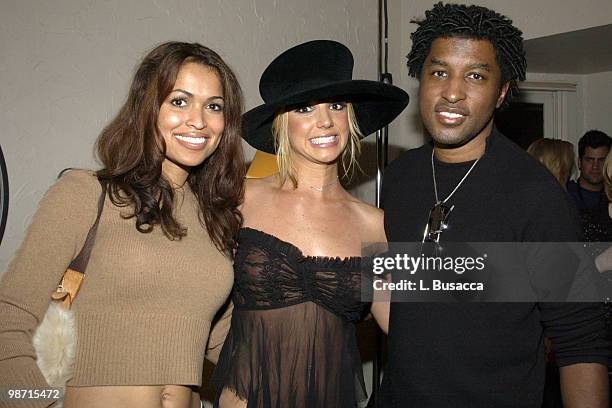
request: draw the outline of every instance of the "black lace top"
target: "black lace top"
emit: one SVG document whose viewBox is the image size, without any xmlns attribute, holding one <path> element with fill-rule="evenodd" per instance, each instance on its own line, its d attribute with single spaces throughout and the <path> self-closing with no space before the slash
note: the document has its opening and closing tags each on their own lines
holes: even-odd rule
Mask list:
<svg viewBox="0 0 612 408">
<path fill-rule="evenodd" d="M 238 249 L 235 258 L 235 282 L 232 298 L 234 305 L 231 328 L 222 350 L 213 378 L 219 395 L 223 388 L 230 388 L 240 397 L 248 401 L 247 407 L 353 407 L 366 397 L 359 354 L 356 343 L 354 323 L 362 317 L 366 305 L 360 301 L 360 257 L 341 258 L 304 256 L 296 246 L 256 229 L 243 228 L 240 232 Z"/>
</svg>

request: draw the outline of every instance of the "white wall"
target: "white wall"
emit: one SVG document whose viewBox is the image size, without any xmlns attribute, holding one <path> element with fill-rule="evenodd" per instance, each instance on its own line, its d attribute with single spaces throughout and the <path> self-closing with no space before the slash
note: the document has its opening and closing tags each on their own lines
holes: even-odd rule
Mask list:
<svg viewBox="0 0 612 408">
<path fill-rule="evenodd" d="M 563 74 L 529 73 L 528 71 L 527 76 L 527 82 L 534 82 L 568 84 L 575 85 L 576 92 L 568 92 L 567 105 L 567 109 L 568 115 L 573 115 L 567 118 L 568 127 L 566 140 L 574 144 L 576 151 L 578 141 L 584 132 L 585 124 L 585 75 Z"/>
<path fill-rule="evenodd" d="M 247 109 L 259 104 L 258 83 L 261 72 L 273 58 L 288 47 L 307 40 L 322 38 L 334 39 L 349 45 L 355 56 L 354 77 L 376 79 L 378 29 L 377 2 L 370 0 L 319 0 L 247 1 L 199 0 L 163 1 L 3 0 L 0 5 L 0 122 L 3 127 L 0 137 L 10 176 L 10 203 L 8 223 L 0 252 L 0 274 L 4 271 L 17 246 L 41 196 L 64 167 L 98 168 L 92 156 L 92 147 L 101 128 L 116 112 L 124 100 L 136 63 L 156 44 L 167 40 L 196 41 L 215 49 L 235 70 L 243 86 Z"/>
<path fill-rule="evenodd" d="M 595 129 L 600 129 L 612 137 L 612 71 L 588 75 L 584 76 L 585 99 L 584 122 L 584 130 Z"/>
</svg>

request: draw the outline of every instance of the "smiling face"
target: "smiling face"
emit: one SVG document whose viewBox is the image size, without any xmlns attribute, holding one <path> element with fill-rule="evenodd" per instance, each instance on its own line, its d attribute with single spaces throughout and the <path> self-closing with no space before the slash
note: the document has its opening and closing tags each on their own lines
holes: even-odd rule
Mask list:
<svg viewBox="0 0 612 408">
<path fill-rule="evenodd" d="M 470 149 L 469 143 L 482 143 L 492 130 L 494 112 L 502 103 L 508 88 L 508 83 L 502 85 L 500 69 L 496 60 L 495 51 L 490 41 L 451 37 L 452 38 L 438 38 L 433 41 L 429 53 L 424 62 L 420 79 L 419 98 L 419 105 L 422 119 L 426 128 L 438 146 L 456 149 Z"/>
<path fill-rule="evenodd" d="M 162 167 L 164 175 L 177 185 L 183 184 L 191 168 L 199 165 L 214 152 L 218 145 L 224 129 L 224 110 L 223 87 L 216 72 L 207 66 L 198 63 L 186 62 L 180 68 L 174 86 L 160 107 L 157 124 L 158 129 L 166 144 L 166 158 L 163 163 Z"/>
<path fill-rule="evenodd" d="M 288 112 L 287 132 L 293 158 L 298 162 L 304 160 L 312 163 L 327 164 L 336 162 L 346 148 L 349 136 L 349 123 L 346 103 L 340 102 L 331 102 L 308 105 Z"/>
</svg>

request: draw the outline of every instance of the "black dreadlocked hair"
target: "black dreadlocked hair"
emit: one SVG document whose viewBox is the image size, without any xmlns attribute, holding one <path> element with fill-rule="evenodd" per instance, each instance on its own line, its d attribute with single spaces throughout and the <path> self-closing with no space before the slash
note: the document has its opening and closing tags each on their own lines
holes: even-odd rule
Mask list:
<svg viewBox="0 0 612 408">
<path fill-rule="evenodd" d="M 415 22 L 419 25 L 417 30 L 411 34 L 412 48 L 409 54 L 407 63 L 410 76 L 420 78 L 423 64 L 430 50 L 432 42 L 437 38 L 452 37 L 457 37 L 481 40 L 488 40 L 493 45 L 496 55 L 496 59 L 501 71 L 502 84 L 510 83 L 502 108 L 508 105 L 512 96 L 518 93 L 518 81 L 524 81 L 526 73 L 526 62 L 523 44 L 522 32 L 512 25 L 512 21 L 506 17 L 484 7 L 471 5 L 445 4 L 438 2 L 432 9 L 425 12 L 425 20 Z"/>
</svg>

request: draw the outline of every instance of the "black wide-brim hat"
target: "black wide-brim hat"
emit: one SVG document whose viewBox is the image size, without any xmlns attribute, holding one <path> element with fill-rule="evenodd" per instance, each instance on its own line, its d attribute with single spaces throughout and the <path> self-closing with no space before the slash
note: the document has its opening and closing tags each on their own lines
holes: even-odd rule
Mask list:
<svg viewBox="0 0 612 408">
<path fill-rule="evenodd" d="M 345 46 L 335 41 L 325 40 L 315 40 L 298 45 L 287 50 L 272 61 L 262 74 L 259 85 L 260 94 L 265 103 L 250 110 L 243 115 L 243 138 L 253 147 L 262 151 L 275 154 L 275 150 L 271 126 L 275 115 L 283 110 L 315 101 L 333 100 L 339 102 L 352 102 L 360 132 L 366 136 L 384 127 L 396 118 L 408 104 L 409 98 L 408 94 L 400 88 L 379 82 L 367 80 L 352 80 L 352 73 L 354 61 L 350 50 Z"/>
</svg>

